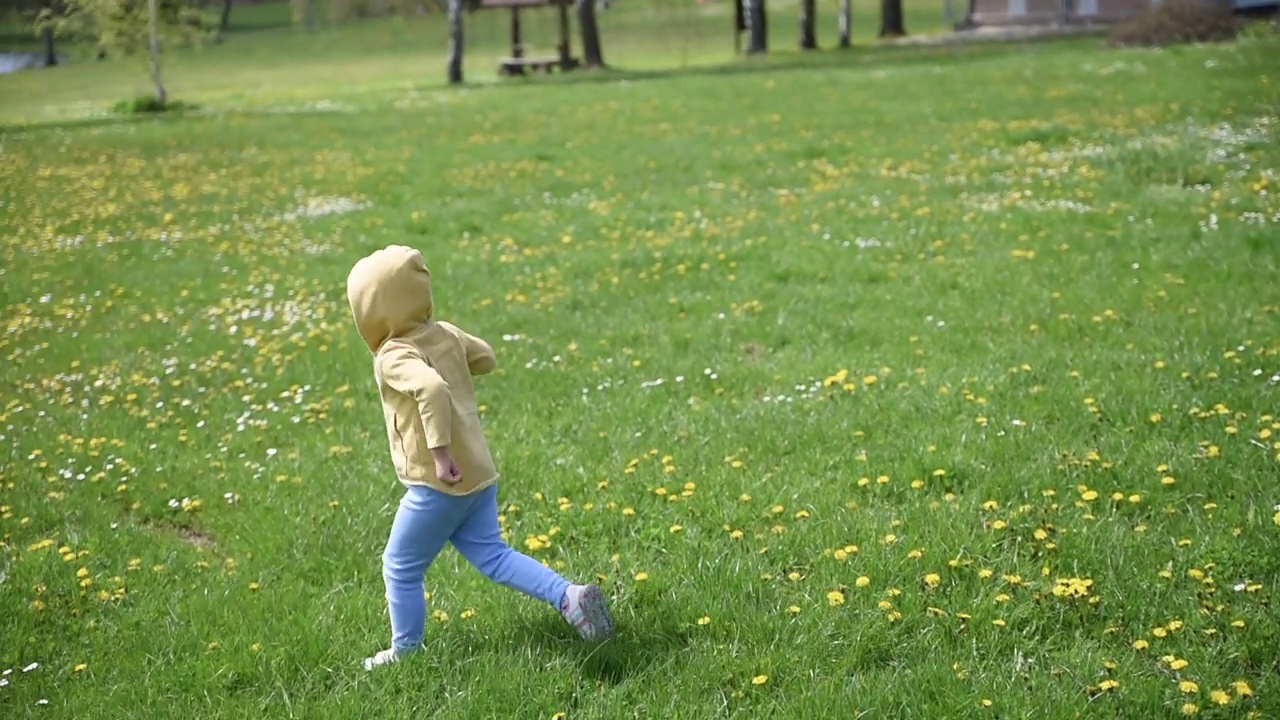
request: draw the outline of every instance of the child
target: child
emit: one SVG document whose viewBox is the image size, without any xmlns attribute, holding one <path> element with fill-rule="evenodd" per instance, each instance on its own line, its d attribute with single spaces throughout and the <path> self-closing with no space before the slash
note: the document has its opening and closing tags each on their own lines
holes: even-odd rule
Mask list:
<svg viewBox="0 0 1280 720">
<path fill-rule="evenodd" d="M 419 251 L 393 244 L 356 262 L 347 279 L 347 294 L 355 324 L 373 355 L 374 373 L 380 395 L 394 467 L 406 491 L 399 505 L 382 559 L 393 645 L 364 661 L 367 671 L 418 651 L 423 643 L 426 608 L 422 581 L 433 560 L 448 541 L 487 578 L 554 606 L 584 639 L 604 639 L 612 634 L 612 623 L 603 594 L 597 586 L 572 584 L 540 563 L 508 547 L 500 536 L 496 498 L 498 474 L 481 429 L 471 376 L 489 373 L 497 366 L 492 348 L 485 342 L 448 323 L 433 319 L 430 273 Z"/>
</svg>

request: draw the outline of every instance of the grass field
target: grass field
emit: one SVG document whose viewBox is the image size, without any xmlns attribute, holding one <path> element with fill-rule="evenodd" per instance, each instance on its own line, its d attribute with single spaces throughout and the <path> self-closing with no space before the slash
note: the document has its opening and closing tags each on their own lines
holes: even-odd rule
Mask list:
<svg viewBox="0 0 1280 720">
<path fill-rule="evenodd" d="M 271 3 L 258 6 L 236 6 L 226 42 L 166 56 L 165 74 L 169 91 L 176 99 L 201 104 L 208 112 L 237 111 L 290 104 L 301 108 L 321 102 L 358 107 L 404 99 L 444 86 L 448 35 L 443 16 L 434 14 L 408 20 L 349 22 L 315 34 L 276 26 L 288 20 L 287 6 Z M 620 0 L 598 15 L 605 61 L 620 72 L 647 73 L 715 67 L 734 60 L 731 4 L 718 0 L 705 5 L 669 0 Z M 66 45 L 73 67 L 0 76 L 0 124 L 77 120 L 106 114 L 116 101 L 153 92 L 143 59 L 100 62 L 86 56 L 87 48 Z M 498 58 L 510 55 L 509 14 L 499 10 L 466 14 L 465 79 L 470 87 L 485 87 L 498 81 Z M 770 5 L 770 57 L 756 64 L 793 63 L 797 54 L 796 0 L 778 0 Z M 554 54 L 558 35 L 554 9 L 525 11 L 522 28 L 529 55 Z M 943 30 L 942 0 L 904 0 L 908 30 L 914 34 L 936 34 Z M 855 0 L 854 57 L 866 56 L 879 29 L 878 0 Z M 819 46 L 832 49 L 838 40 L 834 1 L 821 5 L 818 14 Z M 575 23 L 571 49 L 580 58 L 581 46 Z"/>
<path fill-rule="evenodd" d="M 27 95 L 26 77 L 0 78 L 10 126 L 0 134 L 0 358 L 0 715 L 7 717 L 875 717 L 1280 717 L 1280 482 L 1280 94 L 1276 37 L 1161 51 L 1102 51 L 1095 42 L 831 54 L 735 69 L 450 90 L 389 82 L 341 96 L 341 75 L 310 90 L 331 103 L 303 105 L 285 82 L 308 68 L 246 41 L 189 88 L 219 111 L 188 118 L 37 124 L 82 91 L 97 103 L 117 98 L 111 68 L 79 67 L 47 75 L 44 96 Z M 554 612 L 486 582 L 449 549 L 431 570 L 428 654 L 368 675 L 359 661 L 388 643 L 379 558 L 398 496 L 366 352 L 348 319 L 343 281 L 356 258 L 390 242 L 421 247 L 434 272 L 438 313 L 494 343 L 501 371 L 479 383 L 510 543 L 577 579 L 597 578 L 612 600 L 619 635 L 601 647 L 580 643 Z M 216 93 L 263 79 L 261 95 Z"/>
</svg>

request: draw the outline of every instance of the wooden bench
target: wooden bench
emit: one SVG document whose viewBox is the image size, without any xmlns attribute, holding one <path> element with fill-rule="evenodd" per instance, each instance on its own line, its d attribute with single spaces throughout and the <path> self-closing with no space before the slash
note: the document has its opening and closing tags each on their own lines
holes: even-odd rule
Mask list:
<svg viewBox="0 0 1280 720">
<path fill-rule="evenodd" d="M 570 55 L 569 0 L 479 0 L 478 9 L 509 9 L 511 13 L 511 55 L 500 59 L 498 71 L 500 76 L 524 75 L 528 71 L 550 74 L 555 68 L 563 72 L 580 67 L 580 61 Z M 521 10 L 556 6 L 559 18 L 559 42 L 556 55 L 525 57 L 525 45 L 522 38 Z"/>
<path fill-rule="evenodd" d="M 568 62 L 557 56 L 525 57 L 520 57 L 508 57 L 500 59 L 499 70 L 499 75 L 524 75 L 527 69 L 536 72 L 549 73 L 558 68 L 562 71 L 571 70 L 577 67 L 578 61 L 571 57 Z"/>
</svg>

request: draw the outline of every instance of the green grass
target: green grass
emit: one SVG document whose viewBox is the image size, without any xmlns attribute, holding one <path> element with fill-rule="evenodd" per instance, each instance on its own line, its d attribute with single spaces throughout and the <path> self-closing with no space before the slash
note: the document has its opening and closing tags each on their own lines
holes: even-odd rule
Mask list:
<svg viewBox="0 0 1280 720">
<path fill-rule="evenodd" d="M 209 111 L 236 110 L 288 103 L 303 106 L 322 101 L 346 105 L 402 99 L 412 102 L 418 94 L 444 86 L 448 35 L 443 16 L 437 13 L 414 18 L 349 22 L 316 34 L 297 29 L 266 29 L 279 20 L 279 8 L 271 4 L 234 8 L 231 31 L 223 44 L 207 44 L 199 50 L 179 51 L 166 59 L 164 73 L 171 96 L 206 107 Z M 605 61 L 622 72 L 647 72 L 714 67 L 734 60 L 731 5 L 719 0 L 706 6 L 666 0 L 624 0 L 598 15 Z M 144 58 L 99 62 L 75 46 L 59 50 L 72 53 L 72 67 L 0 76 L 0 123 L 67 121 L 106 114 L 117 101 L 152 92 Z M 509 54 L 509 14 L 500 10 L 466 14 L 465 78 L 471 87 L 499 83 L 498 59 Z M 770 4 L 771 57 L 754 64 L 792 60 L 797 53 L 796 0 Z M 556 12 L 550 8 L 524 12 L 523 31 L 528 55 L 554 54 L 558 36 Z M 943 31 L 942 4 L 931 0 L 906 0 L 907 29 L 917 35 Z M 866 53 L 879 30 L 878 0 L 855 0 L 855 39 L 859 53 Z M 838 38 L 834 3 L 818 10 L 819 46 L 833 50 Z M 571 46 L 576 56 L 582 56 L 575 21 Z M 816 56 L 828 62 L 833 52 Z"/>
<path fill-rule="evenodd" d="M 0 666 L 4 717 L 631 717 L 1178 717 L 1189 704 L 1205 717 L 1280 717 L 1276 584 L 1280 579 L 1280 341 L 1277 40 L 1123 53 L 1089 42 L 824 55 L 740 69 L 451 90 L 378 79 L 329 108 L 298 109 L 286 83 L 309 72 L 334 90 L 331 60 L 286 62 L 309 38 L 279 57 L 263 43 L 231 48 L 183 99 L 207 101 L 225 88 L 261 83 L 262 96 L 227 94 L 213 115 L 9 127 L 0 177 L 0 359 Z M 379 559 L 397 495 L 366 352 L 349 321 L 342 281 L 356 258 L 389 242 L 421 247 L 433 270 L 439 314 L 494 342 L 502 371 L 479 384 L 511 544 L 546 535 L 551 547 L 532 552 L 575 580 L 602 576 L 619 625 L 612 643 L 583 645 L 550 609 L 489 584 L 448 549 L 430 573 L 429 653 L 372 675 L 359 662 L 388 641 Z M 60 70 L 45 96 L 52 107 L 90 86 L 117 100 L 109 69 Z M 61 116 L 12 90 L 27 80 L 3 78 L 27 118 Z M 1057 579 L 1091 579 L 1085 598 L 1056 597 Z M 390 49 L 360 67 L 394 66 Z M 299 206 L 344 211 L 299 216 Z"/>
</svg>

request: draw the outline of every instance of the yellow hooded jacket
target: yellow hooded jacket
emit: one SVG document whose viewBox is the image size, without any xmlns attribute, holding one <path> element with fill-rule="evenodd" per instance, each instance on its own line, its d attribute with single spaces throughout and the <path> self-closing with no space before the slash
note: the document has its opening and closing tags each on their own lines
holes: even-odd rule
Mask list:
<svg viewBox="0 0 1280 720">
<path fill-rule="evenodd" d="M 471 376 L 489 373 L 497 366 L 491 345 L 449 323 L 434 320 L 430 273 L 417 249 L 392 244 L 356 262 L 347 279 L 347 296 L 358 331 L 373 354 L 374 373 L 382 404 L 394 467 L 402 484 L 425 485 L 452 495 L 465 495 L 484 489 L 498 480 L 498 473 L 482 431 Z M 437 479 L 431 449 L 447 446 L 461 472 L 461 481 L 453 485 Z"/>
</svg>

